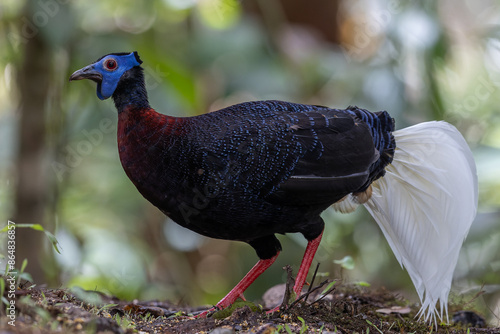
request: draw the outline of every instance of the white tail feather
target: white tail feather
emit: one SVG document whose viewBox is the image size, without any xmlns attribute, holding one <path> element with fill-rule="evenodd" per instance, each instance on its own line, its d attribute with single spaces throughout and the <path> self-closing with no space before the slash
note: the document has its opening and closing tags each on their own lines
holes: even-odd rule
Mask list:
<svg viewBox="0 0 500 334">
<path fill-rule="evenodd" d="M 354 211 L 359 206 L 359 202 L 356 200 L 355 196 L 351 193 L 332 205 L 334 209 L 334 210 L 342 213 L 350 213 Z"/>
<path fill-rule="evenodd" d="M 445 122 L 426 122 L 394 132 L 396 147 L 393 162 L 386 167 L 386 175 L 372 183 L 373 195 L 364 205 L 378 223 L 400 264 L 406 268 L 416 289 L 422 304 L 419 314 L 427 320 L 436 320 L 436 314 L 443 321 L 443 311 L 448 318 L 447 302 L 454 270 L 457 262 L 460 249 L 476 213 L 478 193 L 476 168 L 470 149 L 462 136 L 455 127 Z M 437 313 L 436 304 L 439 300 L 441 312 Z"/>
</svg>

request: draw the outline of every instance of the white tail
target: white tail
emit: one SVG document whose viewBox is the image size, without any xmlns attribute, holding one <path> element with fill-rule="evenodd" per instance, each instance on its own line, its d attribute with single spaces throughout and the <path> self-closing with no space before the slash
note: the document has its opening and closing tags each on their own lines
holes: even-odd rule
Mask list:
<svg viewBox="0 0 500 334">
<path fill-rule="evenodd" d="M 399 262 L 408 271 L 422 304 L 419 314 L 427 321 L 432 320 L 436 323 L 436 314 L 443 321 L 443 311 L 448 321 L 447 302 L 453 275 L 461 247 L 476 214 L 478 195 L 477 177 L 475 163 L 471 152 L 465 140 L 455 127 L 445 122 L 426 122 L 394 132 L 396 148 L 392 163 L 386 167 L 386 175 L 372 183 L 373 195 L 364 205 L 379 225 Z M 343 204 L 339 204 L 337 208 L 349 211 L 356 205 L 356 196 L 350 195 Z M 436 304 L 439 300 L 441 313 L 437 311 Z"/>
</svg>

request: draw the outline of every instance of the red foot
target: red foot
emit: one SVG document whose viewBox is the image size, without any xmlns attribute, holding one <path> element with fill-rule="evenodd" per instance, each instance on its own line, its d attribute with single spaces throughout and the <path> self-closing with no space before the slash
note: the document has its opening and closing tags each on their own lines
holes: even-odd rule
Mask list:
<svg viewBox="0 0 500 334">
<path fill-rule="evenodd" d="M 210 309 L 205 311 L 199 314 L 194 316 L 194 318 L 206 318 L 208 314 L 216 310 L 214 309 L 216 308 L 212 308 Z"/>
<path fill-rule="evenodd" d="M 246 300 L 243 295 L 243 293 L 255 280 L 258 277 L 270 266 L 274 263 L 279 254 L 279 253 L 269 259 L 261 260 L 260 259 L 257 263 L 245 276 L 221 301 L 219 301 L 215 307 L 203 312 L 195 317 L 199 318 L 203 318 L 207 317 L 208 313 L 217 310 L 223 309 L 229 306 L 235 302 L 239 298 Z"/>
<path fill-rule="evenodd" d="M 277 312 L 281 311 L 280 310 L 280 307 L 282 306 L 278 306 L 270 310 L 266 311 L 266 314 L 271 314 Z"/>
<path fill-rule="evenodd" d="M 319 246 L 322 236 L 322 232 L 318 237 L 308 242 L 301 264 L 294 284 L 293 291 L 298 299 L 302 293 L 302 289 L 305 283 L 307 275 L 316 252 Z M 280 311 L 281 305 L 265 312 L 269 314 Z"/>
<path fill-rule="evenodd" d="M 309 270 L 316 252 L 318 248 L 322 238 L 322 232 L 318 237 L 308 242 L 301 264 L 297 275 L 293 289 L 297 297 L 297 298 L 301 295 L 303 286 L 304 286 Z"/>
<path fill-rule="evenodd" d="M 206 318 L 209 313 L 218 310 L 226 308 L 235 302 L 239 298 L 245 300 L 243 293 L 255 280 L 258 277 L 270 266 L 274 263 L 279 254 L 278 252 L 273 258 L 258 261 L 257 263 L 237 285 L 214 307 L 197 315 L 196 318 Z M 308 242 L 294 285 L 293 289 L 297 297 L 301 296 L 302 289 L 305 283 L 307 275 L 316 252 L 320 243 L 322 237 L 322 233 L 318 237 Z M 266 312 L 268 314 L 279 311 L 280 306 Z"/>
</svg>

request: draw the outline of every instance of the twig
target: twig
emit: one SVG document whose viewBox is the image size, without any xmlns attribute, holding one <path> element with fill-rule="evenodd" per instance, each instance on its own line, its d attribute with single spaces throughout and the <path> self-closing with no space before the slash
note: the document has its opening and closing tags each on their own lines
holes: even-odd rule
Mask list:
<svg viewBox="0 0 500 334">
<path fill-rule="evenodd" d="M 337 285 L 335 283 L 332 287 L 323 293 L 323 295 L 310 304 L 312 305 L 322 300 L 331 293 L 337 289 Z M 335 280 L 331 281 L 334 282 L 335 282 Z"/>
<path fill-rule="evenodd" d="M 323 294 L 323 295 L 312 303 L 310 304 L 312 305 L 322 300 L 323 299 L 329 294 L 334 291 L 337 287 L 336 283 L 335 285 L 334 285 L 324 293 Z M 332 282 L 334 282 L 333 280 Z"/>
<path fill-rule="evenodd" d="M 312 293 L 323 287 L 323 286 L 329 282 L 329 280 L 326 280 L 322 282 L 317 286 L 311 289 L 307 292 L 299 297 L 293 302 L 292 302 L 288 308 L 289 309 L 290 309 L 296 305 L 298 303 L 309 296 Z"/>
<path fill-rule="evenodd" d="M 286 280 L 285 290 L 282 303 L 280 307 L 280 309 L 286 309 L 288 306 L 288 304 L 292 294 L 294 282 L 294 279 L 292 275 L 292 268 L 288 265 L 287 265 L 282 269 L 286 270 L 287 274 L 287 282 Z"/>
<path fill-rule="evenodd" d="M 311 281 L 307 292 L 306 294 L 307 294 L 304 300 L 304 302 L 307 302 L 307 299 L 310 293 L 312 288 L 318 271 L 320 264 L 319 262 L 316 267 Z"/>
<path fill-rule="evenodd" d="M 463 305 L 466 306 L 472 303 L 486 292 L 483 289 L 485 284 L 483 283 L 480 288 L 478 292 L 470 299 L 472 300 L 470 300 Z"/>
</svg>

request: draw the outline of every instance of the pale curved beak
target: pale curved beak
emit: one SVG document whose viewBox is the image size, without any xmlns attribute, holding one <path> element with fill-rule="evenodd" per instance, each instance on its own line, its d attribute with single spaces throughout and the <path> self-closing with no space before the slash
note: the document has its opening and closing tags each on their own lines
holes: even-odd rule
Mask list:
<svg viewBox="0 0 500 334">
<path fill-rule="evenodd" d="M 94 69 L 94 65 L 93 64 L 76 71 L 70 76 L 69 81 L 87 79 L 89 79 L 96 82 L 102 82 L 102 74 L 97 71 Z"/>
</svg>

